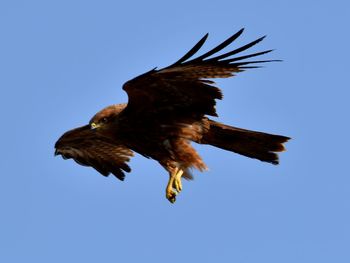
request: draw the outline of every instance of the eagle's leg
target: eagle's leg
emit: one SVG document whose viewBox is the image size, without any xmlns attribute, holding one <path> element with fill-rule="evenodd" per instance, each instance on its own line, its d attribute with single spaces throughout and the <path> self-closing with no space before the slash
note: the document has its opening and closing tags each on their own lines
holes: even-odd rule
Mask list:
<svg viewBox="0 0 350 263">
<path fill-rule="evenodd" d="M 175 178 L 176 171 L 178 169 L 176 169 L 173 171 L 169 172 L 169 180 L 166 189 L 166 198 L 172 203 L 174 203 L 176 201 L 176 197 L 177 193 L 173 188 L 173 186 Z"/>
<path fill-rule="evenodd" d="M 183 170 L 180 169 L 176 167 L 176 168 L 170 171 L 169 172 L 169 180 L 166 189 L 166 198 L 172 203 L 174 203 L 176 200 L 176 196 L 182 189 L 181 177 L 183 173 Z"/>
<path fill-rule="evenodd" d="M 177 173 L 175 174 L 175 178 L 173 183 L 173 187 L 175 188 L 178 193 L 180 193 L 182 190 L 182 185 L 181 178 L 184 172 L 182 169 L 178 169 Z"/>
</svg>

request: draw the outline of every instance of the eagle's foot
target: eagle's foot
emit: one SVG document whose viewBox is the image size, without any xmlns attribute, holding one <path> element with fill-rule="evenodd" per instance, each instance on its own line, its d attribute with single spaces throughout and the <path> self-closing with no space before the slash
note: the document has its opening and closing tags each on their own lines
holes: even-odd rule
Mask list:
<svg viewBox="0 0 350 263">
<path fill-rule="evenodd" d="M 182 185 L 181 178 L 183 174 L 183 170 L 179 169 L 175 175 L 174 181 L 173 184 L 173 189 L 174 187 L 179 194 L 182 190 Z"/>
<path fill-rule="evenodd" d="M 183 174 L 183 170 L 177 168 L 171 172 L 170 171 L 170 175 L 166 190 L 166 197 L 171 203 L 175 203 L 176 199 L 176 195 L 177 195 L 181 192 L 182 188 L 182 185 L 181 178 Z"/>
<path fill-rule="evenodd" d="M 175 173 L 170 173 L 170 175 L 168 183 L 166 189 L 166 198 L 172 203 L 174 203 L 176 201 L 176 197 L 177 193 L 173 187 L 174 182 L 175 178 Z"/>
</svg>

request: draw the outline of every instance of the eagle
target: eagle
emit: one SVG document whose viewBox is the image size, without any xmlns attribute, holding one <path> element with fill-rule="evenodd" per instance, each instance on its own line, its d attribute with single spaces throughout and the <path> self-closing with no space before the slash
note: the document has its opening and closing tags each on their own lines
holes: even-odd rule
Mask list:
<svg viewBox="0 0 350 263">
<path fill-rule="evenodd" d="M 195 149 L 191 145 L 192 141 L 198 144 L 210 145 L 245 156 L 276 165 L 279 161 L 277 153 L 285 150 L 283 143 L 287 142 L 291 138 L 284 136 L 271 134 L 234 127 L 212 120 L 209 116 L 218 117 L 215 107 L 217 100 L 221 100 L 223 96 L 221 91 L 212 79 L 219 78 L 228 78 L 248 69 L 259 68 L 263 63 L 272 62 L 281 60 L 257 60 L 255 59 L 272 51 L 268 50 L 254 53 L 244 54 L 241 53 L 262 41 L 266 36 L 261 37 L 247 44 L 222 54 L 217 54 L 223 49 L 230 45 L 242 34 L 243 28 L 216 47 L 203 54 L 193 58 L 208 38 L 208 34 L 201 38 L 198 43 L 177 61 L 169 66 L 159 69 L 155 68 L 126 82 L 122 88 L 128 94 L 128 104 L 117 104 L 106 107 L 94 115 L 87 125 L 73 129 L 63 134 L 55 144 L 55 155 L 60 155 L 65 159 L 72 159 L 81 165 L 92 167 L 105 177 L 112 174 L 120 180 L 124 180 L 126 172 L 131 172 L 128 162 L 135 152 L 145 157 L 156 160 L 169 174 L 169 178 L 166 188 L 166 198 L 172 203 L 176 202 L 176 197 L 182 190 L 182 178 L 192 179 L 192 168 L 202 171 L 207 170 L 207 166 Z"/>
</svg>

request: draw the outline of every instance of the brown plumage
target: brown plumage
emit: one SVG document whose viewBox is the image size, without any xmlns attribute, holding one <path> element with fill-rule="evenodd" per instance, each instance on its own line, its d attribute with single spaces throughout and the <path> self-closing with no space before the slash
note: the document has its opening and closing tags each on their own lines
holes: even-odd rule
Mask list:
<svg viewBox="0 0 350 263">
<path fill-rule="evenodd" d="M 124 172 L 131 172 L 127 164 L 134 151 L 146 157 L 155 159 L 168 171 L 170 176 L 166 191 L 166 196 L 170 202 L 175 202 L 177 194 L 182 190 L 181 177 L 192 179 L 190 169 L 195 168 L 202 171 L 208 168 L 190 143 L 208 144 L 249 157 L 274 164 L 278 164 L 278 153 L 284 150 L 283 143 L 287 141 L 288 137 L 246 130 L 226 125 L 211 120 L 206 116 L 218 116 L 215 109 L 216 99 L 222 99 L 222 93 L 209 78 L 226 78 L 249 68 L 257 68 L 259 64 L 277 60 L 246 60 L 251 58 L 272 52 L 268 50 L 246 55 L 235 56 L 260 42 L 264 37 L 260 38 L 241 47 L 220 55 L 215 54 L 230 44 L 242 34 L 242 29 L 221 44 L 197 58 L 189 59 L 201 48 L 208 36 L 207 33 L 193 48 L 174 64 L 159 70 L 153 69 L 125 83 L 123 89 L 127 92 L 129 99 L 128 103 L 109 106 L 96 114 L 90 121 L 88 125 L 66 132 L 55 144 L 55 155 L 60 154 L 66 159 L 71 158 L 80 164 L 93 167 L 106 177 L 111 173 L 121 180 L 125 177 Z"/>
</svg>

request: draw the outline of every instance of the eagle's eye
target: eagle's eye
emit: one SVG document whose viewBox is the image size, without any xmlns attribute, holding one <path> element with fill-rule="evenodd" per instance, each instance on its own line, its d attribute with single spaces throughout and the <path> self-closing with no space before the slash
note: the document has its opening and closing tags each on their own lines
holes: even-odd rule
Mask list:
<svg viewBox="0 0 350 263">
<path fill-rule="evenodd" d="M 100 122 L 103 123 L 107 123 L 108 122 L 108 118 L 104 117 L 105 118 L 102 118 Z"/>
</svg>

